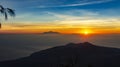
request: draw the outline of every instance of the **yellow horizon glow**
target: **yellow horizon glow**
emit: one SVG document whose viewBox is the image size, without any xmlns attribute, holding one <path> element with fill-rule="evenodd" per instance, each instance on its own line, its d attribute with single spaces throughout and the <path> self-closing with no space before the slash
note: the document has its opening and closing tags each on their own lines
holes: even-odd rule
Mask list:
<svg viewBox="0 0 120 67">
<path fill-rule="evenodd" d="M 85 27 L 81 27 L 79 28 L 73 27 L 69 27 L 55 26 L 35 26 L 21 27 L 16 27 L 8 25 L 3 25 L 2 29 L 0 29 L 0 33 L 19 33 L 17 34 L 22 33 L 40 33 L 48 31 L 52 31 L 59 32 L 65 34 L 75 34 L 73 33 L 80 34 L 88 35 L 91 34 L 107 34 L 116 33 L 120 34 L 120 28 L 112 29 L 106 28 L 108 29 L 104 28 L 99 29 L 101 28 L 91 28 L 87 27 L 89 28 Z"/>
<path fill-rule="evenodd" d="M 87 35 L 90 33 L 87 31 L 85 31 L 84 34 Z"/>
<path fill-rule="evenodd" d="M 81 34 L 88 35 L 94 33 L 92 30 L 88 29 L 84 29 L 79 32 Z"/>
</svg>

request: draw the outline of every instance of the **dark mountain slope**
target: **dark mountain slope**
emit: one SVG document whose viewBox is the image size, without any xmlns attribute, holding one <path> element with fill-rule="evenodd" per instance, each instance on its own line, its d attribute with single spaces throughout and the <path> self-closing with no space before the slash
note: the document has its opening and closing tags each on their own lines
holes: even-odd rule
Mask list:
<svg viewBox="0 0 120 67">
<path fill-rule="evenodd" d="M 75 43 L 70 43 L 64 46 L 60 46 L 44 50 L 43 50 L 39 52 L 34 53 L 27 57 L 22 58 L 14 60 L 8 61 L 0 62 L 0 67 L 86 67 L 90 66 L 95 67 L 120 67 L 120 49 L 114 48 L 102 47 L 93 45 L 93 44 L 86 42 L 85 43 L 73 44 Z"/>
</svg>

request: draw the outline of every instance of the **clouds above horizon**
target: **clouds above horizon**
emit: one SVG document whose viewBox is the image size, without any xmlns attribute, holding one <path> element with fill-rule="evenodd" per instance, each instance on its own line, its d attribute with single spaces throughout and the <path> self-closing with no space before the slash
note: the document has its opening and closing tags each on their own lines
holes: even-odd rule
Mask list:
<svg viewBox="0 0 120 67">
<path fill-rule="evenodd" d="M 21 29 L 54 29 L 71 28 L 89 28 L 104 29 L 102 28 L 109 29 L 116 29 L 120 28 L 120 13 L 119 15 L 120 9 L 120 1 L 118 0 L 59 0 L 61 1 L 57 0 L 0 0 L 0 4 L 1 4 L 6 7 L 9 7 L 15 9 L 16 13 L 16 17 L 13 19 L 14 18 L 9 18 L 9 20 L 7 21 L 2 20 L 5 18 L 2 16 L 1 17 L 4 31 L 10 29 L 8 30 Z"/>
<path fill-rule="evenodd" d="M 64 1 L 62 1 L 57 3 L 57 2 L 54 3 L 51 1 L 51 2 L 49 0 L 46 1 L 46 0 L 42 1 L 43 3 L 46 3 L 48 1 L 49 3 L 44 5 L 40 5 L 35 8 L 51 8 L 51 7 L 74 7 L 74 6 L 84 6 L 84 5 L 92 5 L 92 4 L 106 3 L 106 2 L 110 2 L 115 0 L 81 0 L 81 1 L 80 0 L 75 0 L 73 1 L 73 0 L 67 0 L 64 2 Z M 69 2 L 69 1 L 72 1 L 72 2 Z M 65 2 L 67 2 L 66 4 Z M 52 2 L 52 3 L 51 3 Z M 56 3 L 56 4 L 55 4 Z"/>
<path fill-rule="evenodd" d="M 95 12 L 87 10 L 71 10 L 73 11 L 69 10 L 71 11 L 67 11 L 63 13 L 47 12 L 49 11 L 43 12 L 46 14 L 41 15 L 33 14 L 35 13 L 31 14 L 33 13 L 28 13 L 20 15 L 17 16 L 16 19 L 12 20 L 14 21 L 14 25 L 13 22 L 11 25 L 11 21 L 9 21 L 5 24 L 7 25 L 13 28 L 10 29 L 47 29 L 47 28 L 51 29 L 55 29 L 70 28 L 94 28 L 101 29 L 99 28 L 103 29 L 104 28 L 109 29 L 107 28 L 112 29 L 119 28 L 120 26 L 120 21 L 119 17 L 115 17 L 101 16 L 99 12 Z"/>
<path fill-rule="evenodd" d="M 30 8 L 47 8 L 58 7 L 56 8 L 61 7 L 73 7 L 80 6 L 91 5 L 104 3 L 108 3 L 113 1 L 113 2 L 117 0 L 59 0 L 61 1 L 57 0 L 18 0 L 20 1 L 16 0 L 0 0 L 0 4 L 4 5 L 5 6 L 15 7 Z"/>
</svg>

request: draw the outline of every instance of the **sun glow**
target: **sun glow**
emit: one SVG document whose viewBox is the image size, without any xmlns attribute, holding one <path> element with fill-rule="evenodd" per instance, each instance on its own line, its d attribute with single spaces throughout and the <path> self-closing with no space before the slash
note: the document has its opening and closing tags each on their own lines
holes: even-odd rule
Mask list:
<svg viewBox="0 0 120 67">
<path fill-rule="evenodd" d="M 87 35 L 90 33 L 87 31 L 85 31 L 84 34 Z"/>
<path fill-rule="evenodd" d="M 92 31 L 87 29 L 83 30 L 79 33 L 81 34 L 88 35 L 92 33 Z"/>
</svg>

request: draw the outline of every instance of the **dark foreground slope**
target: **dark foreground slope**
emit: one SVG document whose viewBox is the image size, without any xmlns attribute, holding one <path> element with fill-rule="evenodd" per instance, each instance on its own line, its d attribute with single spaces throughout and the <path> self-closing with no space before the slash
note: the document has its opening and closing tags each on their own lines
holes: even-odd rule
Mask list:
<svg viewBox="0 0 120 67">
<path fill-rule="evenodd" d="M 120 67 L 120 49 L 115 48 L 111 48 L 96 46 L 91 44 L 87 42 L 83 43 L 81 43 L 77 44 L 71 43 L 64 46 L 55 47 L 50 49 L 45 50 L 31 54 L 30 56 L 22 58 L 15 60 L 0 62 L 0 67 Z"/>
</svg>

